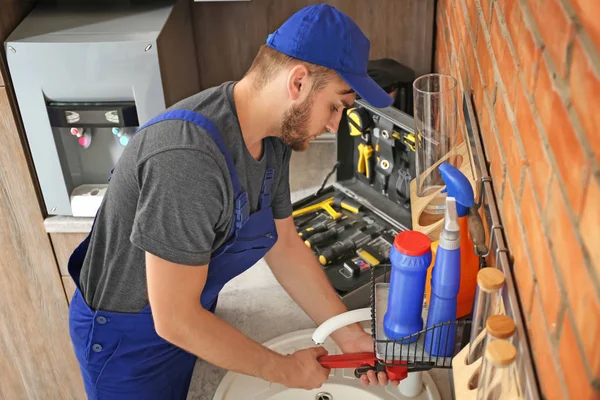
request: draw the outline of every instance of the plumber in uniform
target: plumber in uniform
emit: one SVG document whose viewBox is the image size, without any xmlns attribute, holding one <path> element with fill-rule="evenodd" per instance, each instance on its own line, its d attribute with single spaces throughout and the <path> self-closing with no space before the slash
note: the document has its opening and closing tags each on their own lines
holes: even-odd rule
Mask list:
<svg viewBox="0 0 600 400">
<path fill-rule="evenodd" d="M 309 142 L 325 131 L 336 132 L 344 108 L 352 105 L 357 94 L 375 107 L 388 107 L 393 100 L 367 74 L 370 43 L 356 24 L 344 14 L 328 5 L 311 5 L 297 12 L 267 38 L 246 75 L 239 82 L 227 82 L 180 101 L 138 129 L 119 159 L 89 236 L 79 245 L 70 258 L 69 271 L 77 286 L 70 308 L 70 333 L 89 399 L 185 399 L 197 357 L 228 370 L 258 377 L 290 387 L 310 389 L 320 387 L 330 373 L 318 363 L 317 358 L 328 353 L 318 346 L 283 356 L 257 343 L 214 315 L 219 291 L 229 281 L 264 257 L 278 281 L 317 324 L 346 311 L 315 257 L 298 236 L 290 213 L 289 164 L 291 152 L 305 150 Z M 331 336 L 345 353 L 373 351 L 373 339 L 356 324 L 338 330 Z M 387 376 L 369 371 L 362 384 L 388 384 Z"/>
</svg>

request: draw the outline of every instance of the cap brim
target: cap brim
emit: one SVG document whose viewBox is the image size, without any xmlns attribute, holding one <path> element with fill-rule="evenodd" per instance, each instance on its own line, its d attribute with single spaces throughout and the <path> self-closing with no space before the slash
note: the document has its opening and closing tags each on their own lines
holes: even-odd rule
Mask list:
<svg viewBox="0 0 600 400">
<path fill-rule="evenodd" d="M 364 76 L 340 72 L 338 70 L 338 73 L 351 87 L 361 98 L 374 107 L 379 108 L 384 108 L 390 106 L 393 102 L 393 98 L 388 94 L 368 75 Z"/>
</svg>

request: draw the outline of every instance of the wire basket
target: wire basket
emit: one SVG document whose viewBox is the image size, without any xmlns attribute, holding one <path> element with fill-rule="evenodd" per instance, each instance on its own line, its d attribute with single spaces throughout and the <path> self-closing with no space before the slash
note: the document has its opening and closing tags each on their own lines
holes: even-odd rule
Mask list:
<svg viewBox="0 0 600 400">
<path fill-rule="evenodd" d="M 391 264 L 379 264 L 378 266 L 371 268 L 371 295 L 370 299 L 372 336 L 374 341 L 374 351 L 379 363 L 388 366 L 402 366 L 407 367 L 408 371 L 423 371 L 435 368 L 452 368 L 452 358 L 469 343 L 471 320 L 467 318 L 437 324 L 405 337 L 393 340 L 386 337 L 383 327 L 383 319 L 387 306 L 387 298 L 389 291 L 389 279 Z M 423 321 L 427 321 L 427 308 L 424 301 L 423 306 Z M 386 268 L 384 274 L 375 274 L 375 268 Z M 383 275 L 383 280 L 375 278 Z"/>
</svg>

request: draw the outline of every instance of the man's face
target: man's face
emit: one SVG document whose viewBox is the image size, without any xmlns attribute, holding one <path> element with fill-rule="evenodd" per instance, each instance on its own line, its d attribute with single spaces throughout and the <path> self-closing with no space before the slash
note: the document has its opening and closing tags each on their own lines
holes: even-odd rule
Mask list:
<svg viewBox="0 0 600 400">
<path fill-rule="evenodd" d="M 354 102 L 356 95 L 347 83 L 337 78 L 330 81 L 326 87 L 317 92 L 312 91 L 302 103 L 292 105 L 285 113 L 282 118 L 280 139 L 294 151 L 303 151 L 307 149 L 310 141 L 315 139 L 325 132 L 337 132 L 344 107 L 350 107 Z"/>
</svg>

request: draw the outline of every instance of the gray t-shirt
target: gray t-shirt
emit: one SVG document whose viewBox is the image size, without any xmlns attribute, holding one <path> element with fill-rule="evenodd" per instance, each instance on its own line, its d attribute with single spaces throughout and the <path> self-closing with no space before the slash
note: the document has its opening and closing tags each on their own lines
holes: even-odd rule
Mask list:
<svg viewBox="0 0 600 400">
<path fill-rule="evenodd" d="M 119 159 L 98 213 L 80 278 L 80 283 L 85 300 L 94 309 L 121 312 L 138 312 L 148 304 L 145 262 L 145 251 L 172 262 L 185 265 L 198 266 L 208 264 L 212 253 L 226 240 L 230 230 L 234 209 L 234 192 L 224 157 L 208 133 L 194 124 L 178 120 L 166 120 L 147 127 L 132 138 Z M 258 162 L 251 156 L 243 139 L 233 99 L 234 82 L 227 82 L 219 86 L 208 89 L 181 101 L 169 108 L 193 110 L 209 118 L 219 130 L 233 160 L 243 190 L 248 192 L 251 213 L 257 210 L 266 163 L 265 151 Z M 289 161 L 292 151 L 275 137 L 267 137 L 270 142 L 270 165 L 275 171 L 271 199 L 274 217 L 280 219 L 288 217 L 292 212 L 289 184 Z"/>
</svg>

